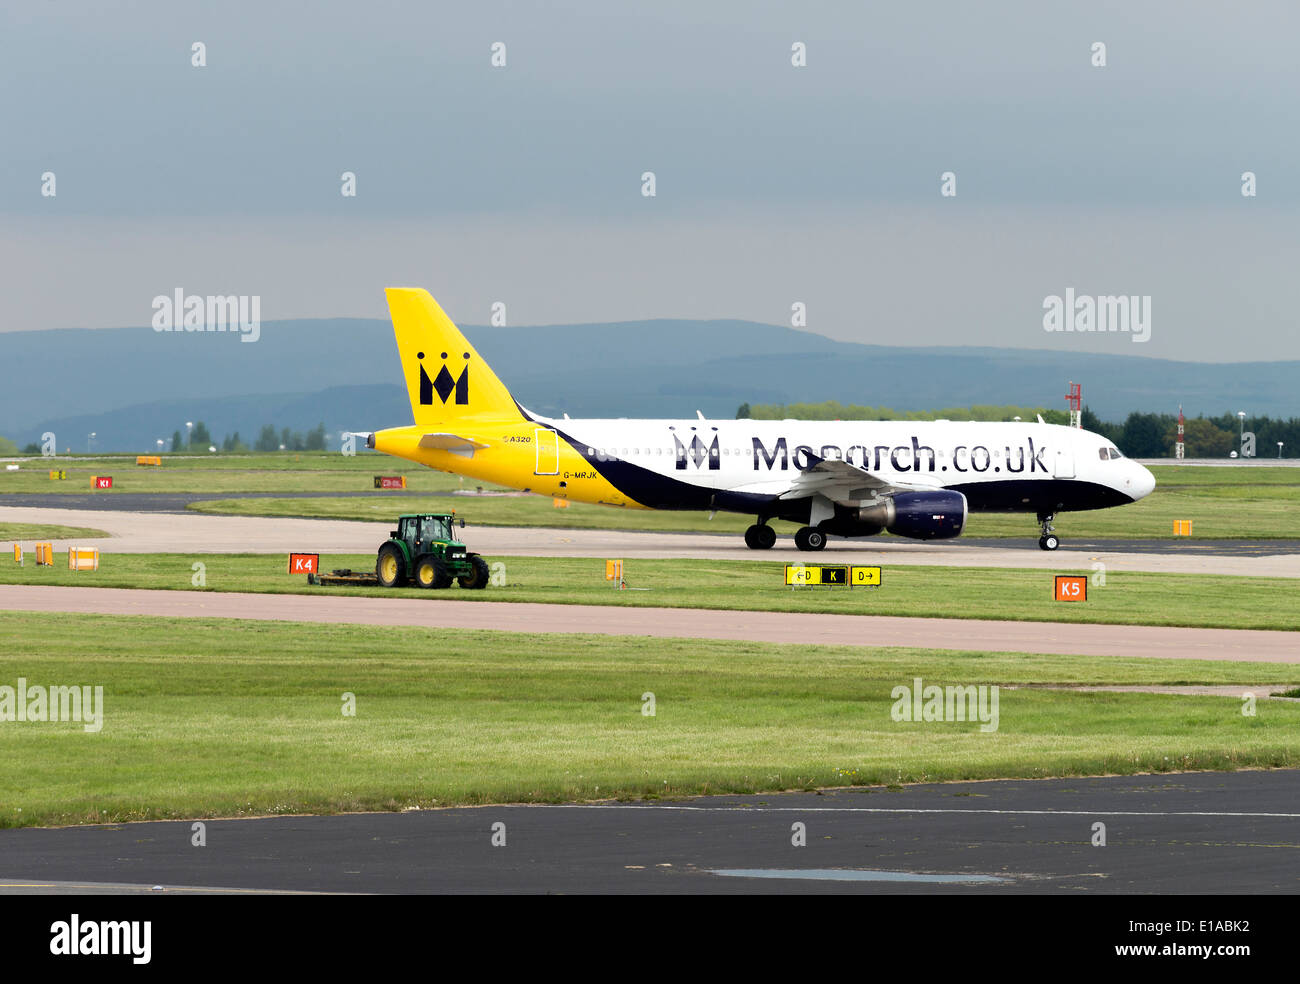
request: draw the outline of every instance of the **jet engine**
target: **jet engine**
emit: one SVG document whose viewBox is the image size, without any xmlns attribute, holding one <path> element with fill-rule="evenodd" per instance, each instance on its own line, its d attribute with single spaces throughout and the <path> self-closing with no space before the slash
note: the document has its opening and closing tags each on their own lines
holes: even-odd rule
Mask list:
<svg viewBox="0 0 1300 984">
<path fill-rule="evenodd" d="M 884 529 L 893 534 L 914 539 L 946 539 L 958 536 L 963 530 L 967 513 L 967 501 L 962 493 L 950 490 L 920 492 L 899 492 L 856 509 L 856 520 L 861 526 L 869 528 L 853 535 L 868 535 Z"/>
</svg>

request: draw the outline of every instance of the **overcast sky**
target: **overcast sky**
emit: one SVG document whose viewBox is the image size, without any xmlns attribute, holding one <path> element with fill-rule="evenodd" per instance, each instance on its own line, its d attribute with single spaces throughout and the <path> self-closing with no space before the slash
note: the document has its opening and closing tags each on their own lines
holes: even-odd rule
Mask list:
<svg viewBox="0 0 1300 984">
<path fill-rule="evenodd" d="M 460 322 L 486 323 L 492 302 L 505 302 L 511 325 L 711 316 L 789 324 L 792 303 L 806 303 L 809 329 L 838 339 L 886 344 L 1057 347 L 1208 361 L 1300 359 L 1291 283 L 1300 264 L 1299 6 L 1292 3 L 867 4 L 658 3 L 48 3 L 31 0 L 0 9 L 0 283 L 5 299 L 1 330 L 148 324 L 155 294 L 261 294 L 263 319 L 385 315 L 384 285 L 425 285 Z M 1081 295 L 1151 295 L 1151 337 L 1044 332 L 1043 299 L 1072 288 Z M 956 173 L 956 197 L 940 196 L 942 172 Z M 356 197 L 340 195 L 342 172 L 356 173 Z M 1258 195 L 1242 196 L 1242 172 L 1256 173 Z M 791 65 L 793 43 L 806 43 L 807 67 Z M 642 196 L 642 172 L 655 172 L 656 196 Z M 491 65 L 493 42 L 505 43 L 506 67 Z M 191 65 L 193 42 L 206 45 L 206 67 Z M 57 196 L 42 196 L 43 173 L 54 172 Z M 1104 42 L 1106 66 L 1094 67 L 1093 43 Z"/>
</svg>

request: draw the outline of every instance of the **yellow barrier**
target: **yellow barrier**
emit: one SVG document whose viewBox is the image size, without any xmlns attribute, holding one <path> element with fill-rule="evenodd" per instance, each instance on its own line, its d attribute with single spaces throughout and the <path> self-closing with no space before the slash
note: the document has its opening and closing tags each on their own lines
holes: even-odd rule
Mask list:
<svg viewBox="0 0 1300 984">
<path fill-rule="evenodd" d="M 49 470 L 49 480 L 64 480 L 67 476 L 66 470 Z"/>
<path fill-rule="evenodd" d="M 557 509 L 567 509 L 569 506 L 569 501 L 566 499 L 553 498 L 553 507 Z"/>
<path fill-rule="evenodd" d="M 37 566 L 53 566 L 52 542 L 39 542 L 35 544 L 36 562 Z"/>
<path fill-rule="evenodd" d="M 1173 532 L 1175 536 L 1191 536 L 1193 528 L 1193 520 L 1173 520 Z"/>
<path fill-rule="evenodd" d="M 24 557 L 22 547 L 18 542 L 13 545 L 14 561 L 24 566 Z"/>
<path fill-rule="evenodd" d="M 90 570 L 97 571 L 99 562 L 98 548 L 86 548 L 70 547 L 68 553 L 69 570 L 78 571 Z"/>
<path fill-rule="evenodd" d="M 161 466 L 161 460 L 160 456 L 141 455 L 143 456 L 137 456 L 136 461 L 137 466 Z"/>
<path fill-rule="evenodd" d="M 606 560 L 605 579 L 614 583 L 621 590 L 626 586 L 623 577 L 623 561 L 621 560 Z"/>
</svg>

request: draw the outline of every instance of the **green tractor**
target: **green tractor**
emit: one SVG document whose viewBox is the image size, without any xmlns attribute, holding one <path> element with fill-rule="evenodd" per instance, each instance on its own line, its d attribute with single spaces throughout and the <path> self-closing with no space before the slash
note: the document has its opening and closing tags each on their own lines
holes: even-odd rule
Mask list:
<svg viewBox="0 0 1300 984">
<path fill-rule="evenodd" d="M 454 514 L 417 514 L 400 516 L 398 529 L 379 547 L 376 564 L 376 573 L 379 583 L 385 587 L 400 586 L 412 582 L 421 588 L 436 589 L 449 587 L 454 579 L 465 589 L 482 589 L 487 586 L 490 574 L 488 565 L 479 554 L 466 552 L 466 546 L 452 537 Z M 461 529 L 465 525 L 463 519 L 458 522 Z"/>
</svg>

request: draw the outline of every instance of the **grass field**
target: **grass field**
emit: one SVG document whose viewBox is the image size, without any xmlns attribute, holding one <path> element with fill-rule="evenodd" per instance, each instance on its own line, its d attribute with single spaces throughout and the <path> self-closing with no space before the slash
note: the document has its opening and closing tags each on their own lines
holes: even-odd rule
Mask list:
<svg viewBox="0 0 1300 984">
<path fill-rule="evenodd" d="M 1296 666 L 1199 661 L 1131 660 L 891 649 L 785 647 L 767 644 L 503 633 L 0 612 L 0 684 L 103 686 L 103 730 L 87 734 L 80 723 L 0 722 L 0 826 L 431 807 L 465 803 L 591 800 L 1002 777 L 1037 777 L 1300 765 L 1300 705 L 1261 699 L 1252 718 L 1237 698 L 1049 691 L 1035 684 L 1233 684 L 1260 695 L 1295 684 Z M 998 730 L 981 734 L 978 722 L 894 722 L 891 690 L 918 677 L 930 685 L 1000 685 Z M 355 717 L 342 714 L 346 693 L 355 695 Z M 654 694 L 655 716 L 641 713 L 646 693 Z"/>
<path fill-rule="evenodd" d="M 32 524 L 0 522 L 0 541 L 19 540 L 39 540 L 93 538 L 107 537 L 107 533 L 98 529 L 49 524 Z"/>
<path fill-rule="evenodd" d="M 479 483 L 418 466 L 383 455 L 369 452 L 347 457 L 338 452 L 266 453 L 262 454 L 219 454 L 207 456 L 162 455 L 162 466 L 136 466 L 134 456 L 32 458 L 24 460 L 18 472 L 0 472 L 0 507 L 6 493 L 89 494 L 91 475 L 112 475 L 114 490 L 96 493 L 106 496 L 119 492 L 137 493 L 314 492 L 373 491 L 374 475 L 404 475 L 411 490 L 433 492 L 476 487 Z M 66 471 L 67 479 L 50 480 L 50 470 Z"/>
<path fill-rule="evenodd" d="M 1171 538 L 1174 519 L 1192 519 L 1196 538 L 1254 538 L 1276 539 L 1300 537 L 1294 517 L 1300 509 L 1300 468 L 1232 468 L 1156 466 L 1157 490 L 1149 497 L 1131 505 L 1105 510 L 1061 514 L 1055 524 L 1061 538 Z M 711 521 L 704 512 L 661 512 L 572 503 L 565 509 L 556 509 L 549 498 L 538 496 L 515 498 L 465 498 L 463 505 L 449 506 L 446 498 L 421 499 L 417 496 L 401 500 L 402 511 L 437 511 L 455 507 L 480 525 L 685 531 L 740 534 L 754 518 L 721 512 Z M 386 518 L 393 510 L 393 502 L 334 498 L 272 499 L 199 502 L 189 508 L 206 513 L 367 520 Z M 1039 532 L 1033 515 L 972 514 L 964 534 L 968 537 L 1011 537 L 1034 540 Z M 780 532 L 794 532 L 797 524 L 773 523 Z"/>
<path fill-rule="evenodd" d="M 16 583 L 196 590 L 194 563 L 201 562 L 205 590 L 407 597 L 437 605 L 440 600 L 499 601 L 913 616 L 1300 630 L 1300 609 L 1294 603 L 1298 584 L 1292 579 L 1128 572 L 1107 574 L 1106 585 L 1091 584 L 1087 603 L 1055 602 L 1053 571 L 927 566 L 885 567 L 880 588 L 836 589 L 784 587 L 783 561 L 638 560 L 625 565 L 625 578 L 634 590 L 619 591 L 605 581 L 602 559 L 511 557 L 503 560 L 507 584 L 482 591 L 399 589 L 308 586 L 304 576 L 288 576 L 285 556 L 257 554 L 151 555 L 103 555 L 98 572 L 73 572 L 57 565 L 53 568 L 20 567 L 0 560 L 0 583 Z M 374 555 L 321 555 L 322 569 L 374 570 Z"/>
</svg>

